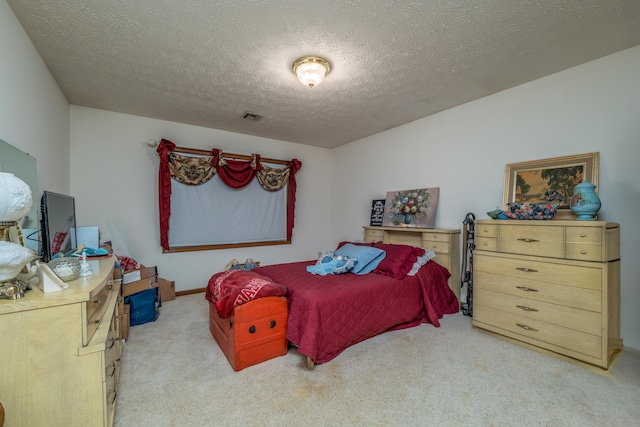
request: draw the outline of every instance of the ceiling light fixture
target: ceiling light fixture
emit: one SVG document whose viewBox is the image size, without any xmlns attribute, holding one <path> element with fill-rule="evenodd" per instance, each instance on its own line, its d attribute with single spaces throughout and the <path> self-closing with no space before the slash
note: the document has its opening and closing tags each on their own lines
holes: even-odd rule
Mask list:
<svg viewBox="0 0 640 427">
<path fill-rule="evenodd" d="M 293 70 L 297 75 L 300 81 L 305 85 L 312 88 L 322 82 L 326 74 L 328 74 L 330 70 L 330 64 L 326 59 L 315 56 L 305 56 L 296 60 L 293 64 Z"/>
</svg>

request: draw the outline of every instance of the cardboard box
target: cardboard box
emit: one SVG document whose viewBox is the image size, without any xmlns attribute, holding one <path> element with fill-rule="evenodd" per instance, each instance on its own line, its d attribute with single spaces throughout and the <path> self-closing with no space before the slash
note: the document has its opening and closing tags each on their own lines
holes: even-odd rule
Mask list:
<svg viewBox="0 0 640 427">
<path fill-rule="evenodd" d="M 119 280 L 121 281 L 123 277 L 123 269 L 121 268 L 114 268 L 113 277 L 114 280 Z"/>
<path fill-rule="evenodd" d="M 121 324 L 120 322 L 121 339 L 127 340 L 128 338 L 129 331 L 130 327 L 130 305 L 128 304 L 124 304 L 124 309 Z"/>
<path fill-rule="evenodd" d="M 146 267 L 142 264 L 138 269 L 130 271 L 124 273 L 123 278 L 123 284 L 126 285 L 133 282 L 139 281 L 143 279 L 149 278 L 153 276 L 157 276 L 157 267 Z"/>
<path fill-rule="evenodd" d="M 175 288 L 175 281 L 170 281 L 163 278 L 158 278 L 158 285 L 160 293 L 160 297 L 162 302 L 170 301 L 176 299 Z"/>
<path fill-rule="evenodd" d="M 148 289 L 158 287 L 157 275 L 156 276 L 148 277 L 141 280 L 136 281 L 128 283 L 123 286 L 123 297 L 126 297 Z"/>
</svg>

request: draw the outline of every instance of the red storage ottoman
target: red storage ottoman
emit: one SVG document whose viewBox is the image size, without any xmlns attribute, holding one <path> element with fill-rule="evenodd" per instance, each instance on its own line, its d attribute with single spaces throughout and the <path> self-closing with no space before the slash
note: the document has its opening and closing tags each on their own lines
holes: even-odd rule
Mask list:
<svg viewBox="0 0 640 427">
<path fill-rule="evenodd" d="M 209 303 L 210 331 L 234 370 L 239 371 L 245 368 L 288 353 L 288 344 L 285 337 L 288 313 L 287 297 L 271 296 L 256 299 L 245 304 L 234 307 L 232 315 L 225 319 L 221 318 L 214 304 Z"/>
</svg>

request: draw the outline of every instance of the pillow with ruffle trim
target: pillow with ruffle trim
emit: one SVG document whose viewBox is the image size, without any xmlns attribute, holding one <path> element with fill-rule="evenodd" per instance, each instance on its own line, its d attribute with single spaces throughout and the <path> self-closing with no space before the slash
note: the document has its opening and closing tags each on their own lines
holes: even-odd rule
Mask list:
<svg viewBox="0 0 640 427">
<path fill-rule="evenodd" d="M 430 260 L 434 258 L 435 258 L 436 254 L 432 251 L 430 250 L 426 250 L 425 254 L 422 256 L 418 257 L 417 261 L 414 263 L 412 269 L 405 275 L 410 276 L 415 276 L 420 268 L 424 265 Z"/>
<path fill-rule="evenodd" d="M 409 245 L 397 244 L 385 244 L 381 242 L 377 242 L 372 246 L 387 252 L 385 257 L 378 265 L 372 272 L 396 278 L 401 279 L 411 270 L 418 257 L 423 256 L 425 252 L 424 248 L 414 247 Z"/>
</svg>

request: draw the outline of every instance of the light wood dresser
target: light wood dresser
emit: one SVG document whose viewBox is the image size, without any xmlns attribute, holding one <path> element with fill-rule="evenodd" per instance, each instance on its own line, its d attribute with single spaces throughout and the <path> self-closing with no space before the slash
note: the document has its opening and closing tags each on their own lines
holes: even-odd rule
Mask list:
<svg viewBox="0 0 640 427">
<path fill-rule="evenodd" d="M 113 282 L 114 258 L 90 261 L 94 274 L 68 282 L 68 289 L 46 293 L 37 288 L 27 291 L 22 299 L 14 300 L 0 300 L 0 358 L 2 371 L 0 375 L 0 400 L 5 407 L 6 426 L 111 426 L 113 421 L 121 354 L 118 307 L 121 302 L 120 282 Z"/>
<path fill-rule="evenodd" d="M 442 266 L 448 269 L 451 275 L 448 281 L 449 286 L 453 291 L 460 302 L 460 289 L 461 285 L 460 278 L 460 229 L 435 229 L 404 227 L 364 226 L 364 240 L 367 242 L 376 242 L 381 241 L 384 243 L 403 244 L 420 247 L 430 250 L 436 253 L 435 261 Z"/>
<path fill-rule="evenodd" d="M 473 256 L 473 325 L 511 339 L 535 346 L 603 368 L 608 369 L 613 353 L 621 349 L 619 301 L 620 271 L 620 230 L 618 224 L 600 221 L 579 221 L 557 220 L 550 221 L 478 220 L 475 224 L 475 250 Z"/>
</svg>

